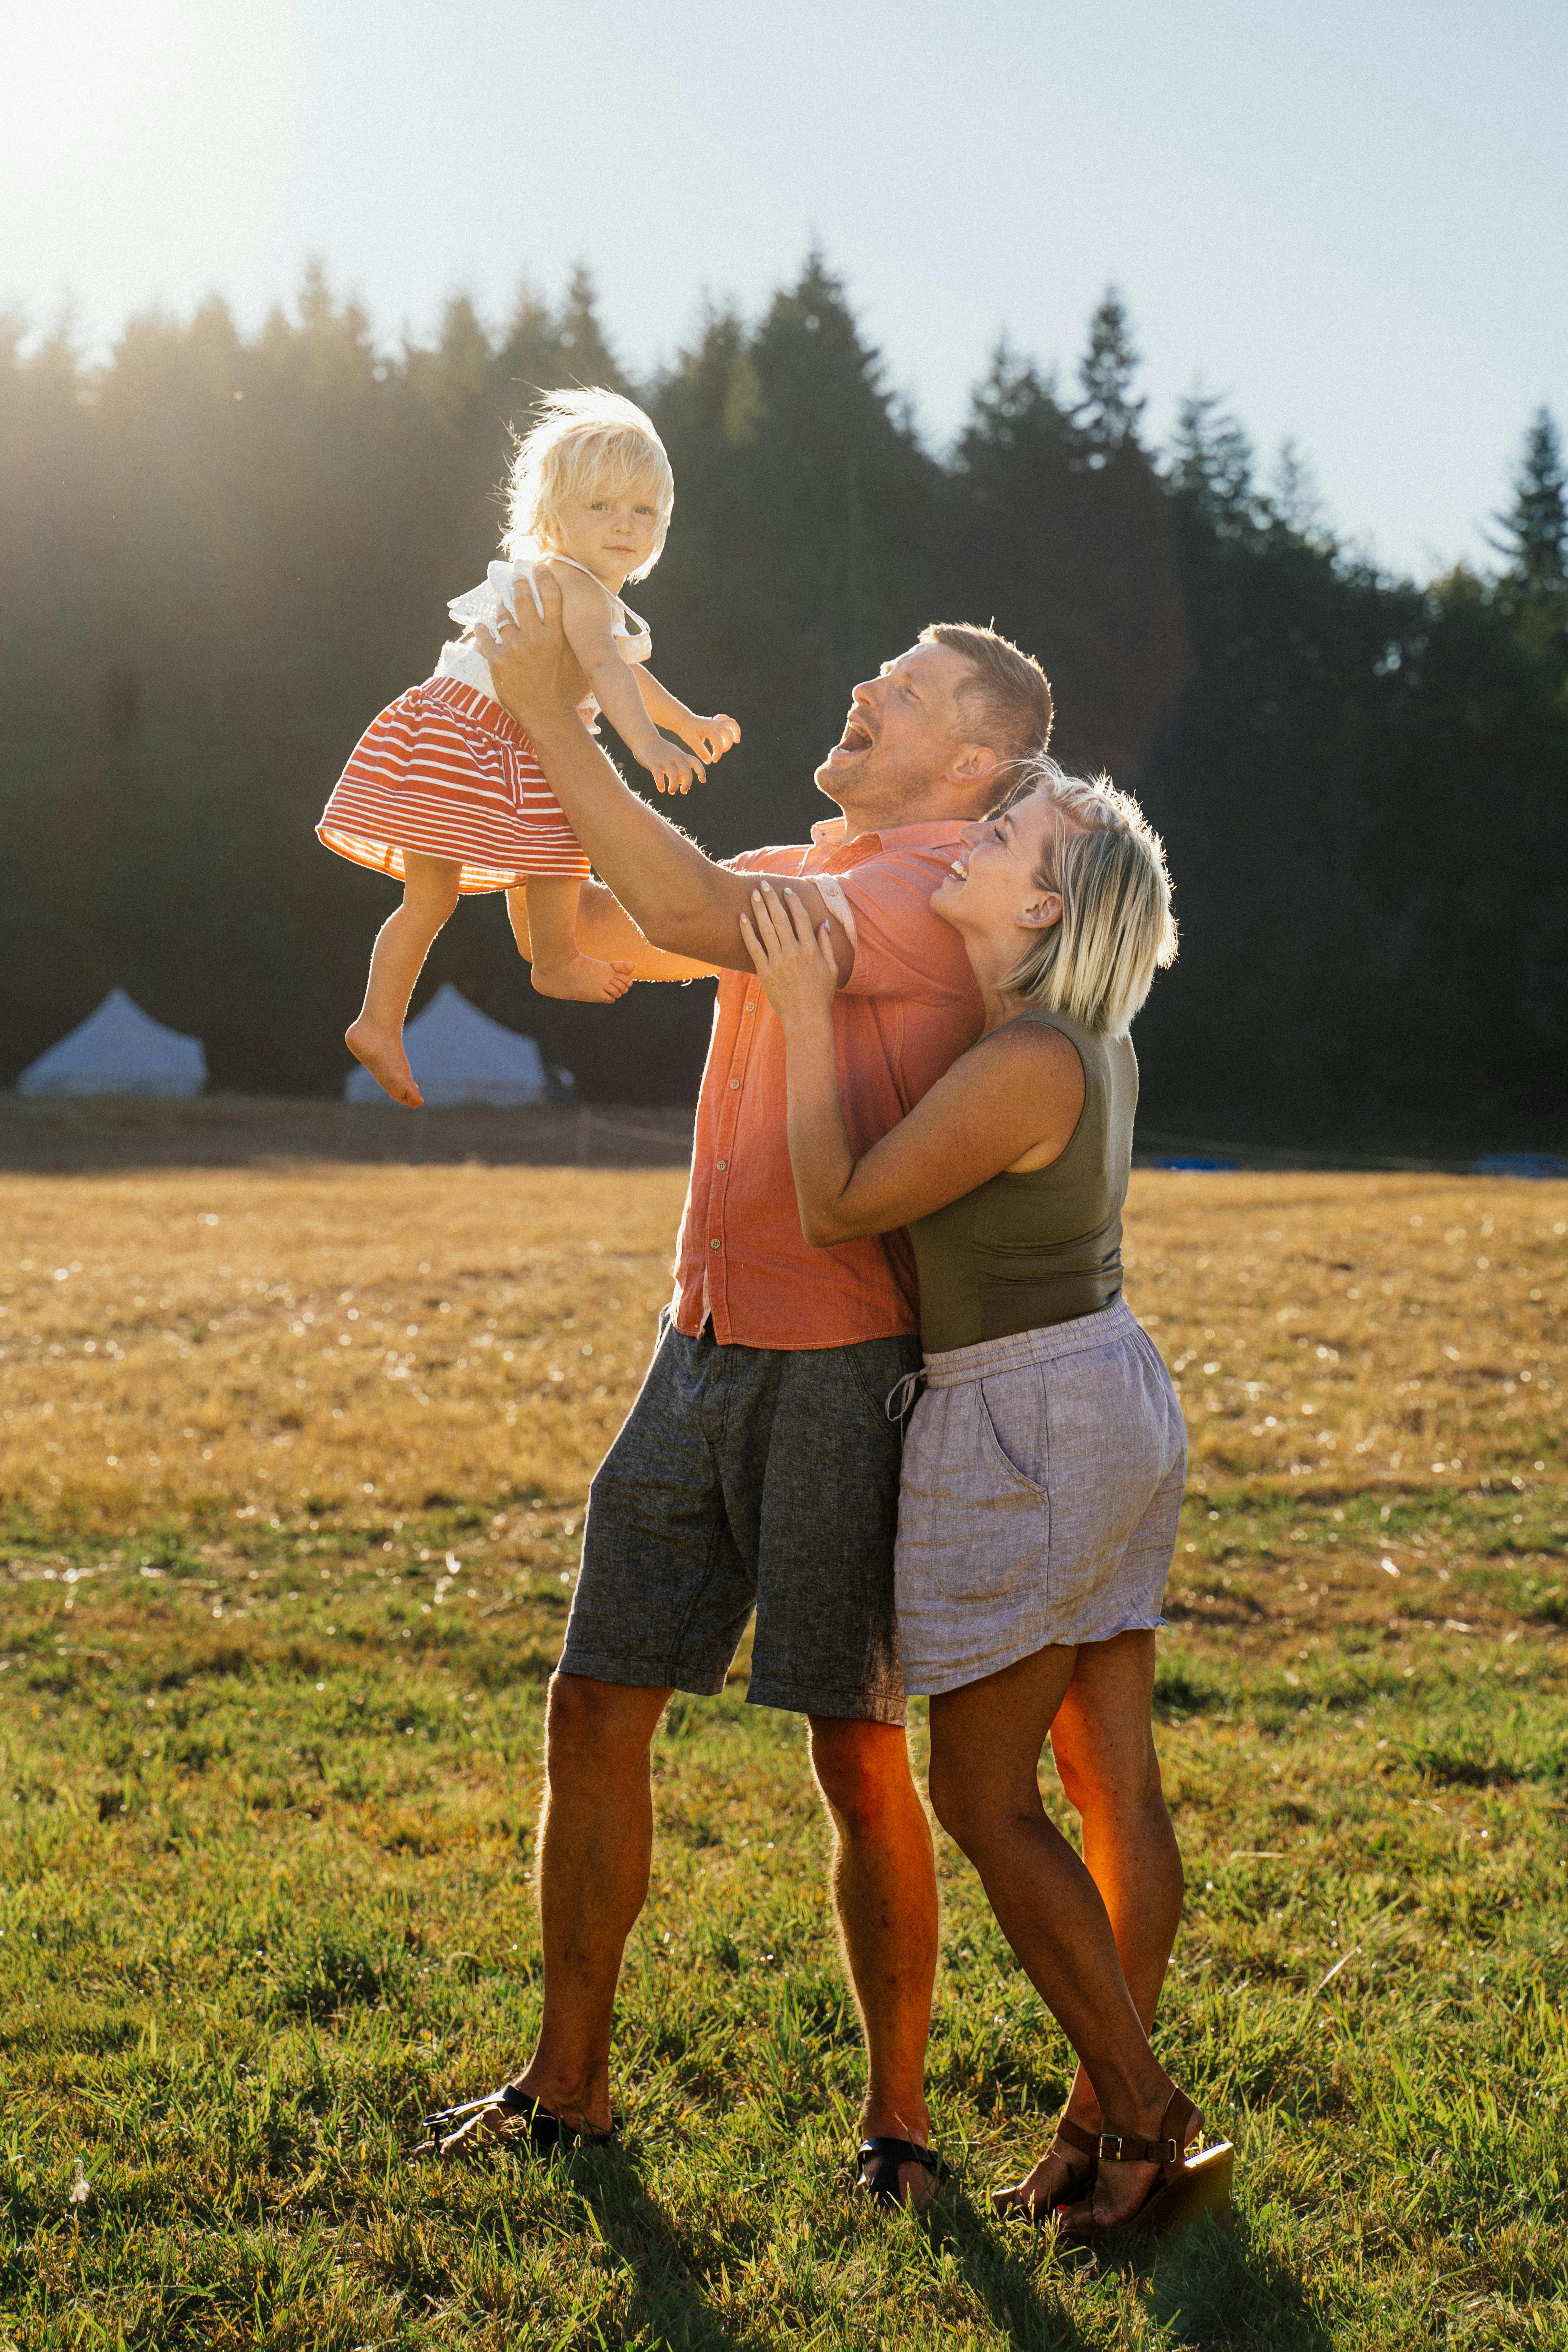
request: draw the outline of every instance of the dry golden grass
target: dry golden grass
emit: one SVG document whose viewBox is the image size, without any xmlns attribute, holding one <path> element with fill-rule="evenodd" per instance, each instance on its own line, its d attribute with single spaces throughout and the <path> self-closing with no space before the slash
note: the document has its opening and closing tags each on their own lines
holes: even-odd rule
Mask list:
<svg viewBox="0 0 1568 2352">
<path fill-rule="evenodd" d="M 0 1481 L 37 1524 L 116 1528 L 161 1511 L 294 1515 L 322 1505 L 414 1513 L 440 1499 L 577 1498 L 637 1388 L 668 1277 L 683 1179 L 674 1171 L 299 1165 L 268 1169 L 0 1178 Z M 1207 1175 L 1138 1172 L 1128 1208 L 1128 1293 L 1176 1371 L 1193 1433 L 1194 1487 L 1333 1497 L 1382 1486 L 1407 1492 L 1535 1480 L 1561 1444 L 1568 1185 L 1411 1175 Z"/>
<path fill-rule="evenodd" d="M 1392 1483 L 1409 1492 L 1536 1475 L 1560 1440 L 1568 1301 L 1568 1184 L 1474 1178 L 1358 1174 L 1215 1176 L 1136 1175 L 1130 1204 L 1128 1294 L 1176 1370 L 1192 1433 L 1195 1482 L 1289 1482 L 1317 1497 Z"/>
<path fill-rule="evenodd" d="M 45 1520 L 111 1528 L 156 1512 L 238 1508 L 271 1515 L 374 1497 L 375 1512 L 419 1510 L 441 1497 L 578 1496 L 640 1380 L 654 1316 L 664 1297 L 684 1179 L 670 1171 L 321 1166 L 290 1171 L 0 1178 L 7 1258 L 0 1272 L 0 1407 L 5 1495 Z"/>
</svg>

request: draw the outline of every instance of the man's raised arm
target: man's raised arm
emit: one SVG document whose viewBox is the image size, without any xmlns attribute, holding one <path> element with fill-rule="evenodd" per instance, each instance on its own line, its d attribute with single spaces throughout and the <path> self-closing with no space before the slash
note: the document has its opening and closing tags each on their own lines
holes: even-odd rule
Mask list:
<svg viewBox="0 0 1568 2352">
<path fill-rule="evenodd" d="M 582 724 L 575 706 L 584 689 L 561 625 L 561 594 L 545 563 L 534 567 L 542 618 L 528 595 L 518 598 L 518 621 L 501 618 L 496 637 L 477 634 L 500 702 L 530 736 L 547 780 L 595 870 L 650 942 L 703 964 L 751 971 L 754 969 L 739 930 L 740 915 L 750 908 L 753 878 L 721 868 L 627 786 Z M 816 886 L 804 880 L 794 885 L 815 927 L 829 914 Z M 836 919 L 833 933 L 841 982 L 848 977 L 855 951 Z"/>
</svg>

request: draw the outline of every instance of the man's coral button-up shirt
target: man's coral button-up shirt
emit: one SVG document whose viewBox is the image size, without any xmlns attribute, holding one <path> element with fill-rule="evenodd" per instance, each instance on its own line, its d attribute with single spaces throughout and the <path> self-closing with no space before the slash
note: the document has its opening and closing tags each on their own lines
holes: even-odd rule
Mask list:
<svg viewBox="0 0 1568 2352">
<path fill-rule="evenodd" d="M 912 1250 L 903 1231 L 820 1248 L 807 1244 L 801 1230 L 786 1133 L 785 1045 L 782 1028 L 755 976 L 731 971 L 721 974 L 697 1117 L 691 1176 L 678 1244 L 674 1318 L 681 1332 L 695 1337 L 709 1316 L 718 1341 L 777 1350 L 829 1348 L 918 1331 L 918 1301 Z M 961 845 L 958 825 L 946 821 L 846 836 L 842 817 L 815 826 L 812 845 L 761 849 L 727 862 L 734 871 L 830 878 L 830 906 L 847 914 L 855 962 L 833 1005 L 840 1088 L 851 1143 L 858 1158 L 899 1121 L 981 1032 L 983 1006 L 960 936 L 928 904 Z"/>
</svg>

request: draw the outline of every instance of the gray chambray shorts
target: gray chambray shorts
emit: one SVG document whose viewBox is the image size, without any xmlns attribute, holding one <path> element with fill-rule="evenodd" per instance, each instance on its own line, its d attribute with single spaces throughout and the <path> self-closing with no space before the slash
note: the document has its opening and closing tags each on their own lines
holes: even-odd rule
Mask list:
<svg viewBox="0 0 1568 2352">
<path fill-rule="evenodd" d="M 748 1701 L 812 1715 L 903 1724 L 906 1714 L 892 1583 L 901 1435 L 885 1410 L 890 1390 L 921 1361 L 918 1339 L 900 1337 L 816 1350 L 769 1350 L 681 1335 L 666 1308 L 645 1383 L 591 1486 L 581 1567 L 560 1668 L 606 1682 L 718 1695 L 753 1609 L 757 1612 Z"/>
<path fill-rule="evenodd" d="M 1175 1543 L 1188 1456 L 1184 1420 L 1163 1357 L 1122 1300 L 1087 1317 L 925 1358 L 925 1387 L 914 1407 L 904 1450 L 896 1561 L 897 1607 L 908 1691 L 940 1695 L 999 1671 L 1047 1645 L 1077 1645 L 1163 1624 L 1162 1601 Z"/>
</svg>

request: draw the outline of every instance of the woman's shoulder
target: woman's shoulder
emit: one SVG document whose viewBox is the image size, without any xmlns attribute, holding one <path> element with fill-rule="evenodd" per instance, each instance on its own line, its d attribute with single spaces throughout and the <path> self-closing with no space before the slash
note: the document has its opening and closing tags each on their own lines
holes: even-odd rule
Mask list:
<svg viewBox="0 0 1568 2352">
<path fill-rule="evenodd" d="M 992 1039 L 1010 1037 L 1021 1052 L 1032 1051 L 1043 1056 L 1075 1057 L 1086 1077 L 1114 1086 L 1128 1073 L 1136 1071 L 1136 1059 L 1129 1034 L 1115 1035 L 1089 1026 L 1063 1010 L 1031 1005 L 989 1034 Z"/>
<path fill-rule="evenodd" d="M 1054 1024 L 1016 1019 L 983 1034 L 951 1066 L 950 1076 L 958 1080 L 974 1109 L 984 1101 L 1015 1113 L 1024 1101 L 1035 1099 L 1042 1091 L 1070 1096 L 1081 1104 L 1089 1081 L 1088 1067 L 1072 1037 Z"/>
<path fill-rule="evenodd" d="M 1042 1008 L 1030 1008 L 985 1033 L 969 1051 L 973 1055 L 986 1052 L 1004 1056 L 1015 1066 L 1066 1069 L 1075 1066 L 1081 1070 L 1092 1054 L 1093 1037 L 1076 1023 Z M 1089 1058 L 1083 1049 L 1087 1044 L 1091 1050 Z"/>
</svg>

